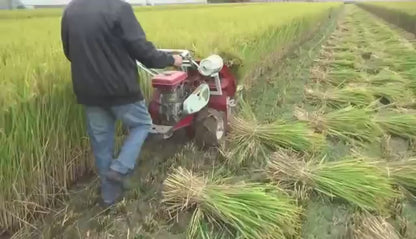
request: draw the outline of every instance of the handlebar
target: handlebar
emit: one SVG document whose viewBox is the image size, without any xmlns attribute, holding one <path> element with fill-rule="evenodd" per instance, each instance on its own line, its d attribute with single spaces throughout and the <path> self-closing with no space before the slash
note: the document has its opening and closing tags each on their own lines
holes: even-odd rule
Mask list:
<svg viewBox="0 0 416 239">
<path fill-rule="evenodd" d="M 179 55 L 184 59 L 189 59 L 191 58 L 191 54 L 189 50 L 177 49 L 159 49 L 159 51 L 160 51 L 172 54 L 173 55 Z"/>
<path fill-rule="evenodd" d="M 191 54 L 189 50 L 179 49 L 157 49 L 160 51 L 168 53 L 174 55 L 180 55 L 183 59 L 182 69 L 191 67 L 195 67 L 198 68 L 199 66 L 193 59 Z M 143 70 L 149 74 L 153 76 L 157 75 L 160 72 L 154 69 L 150 69 L 145 66 L 139 62 L 137 60 L 137 65 Z"/>
</svg>

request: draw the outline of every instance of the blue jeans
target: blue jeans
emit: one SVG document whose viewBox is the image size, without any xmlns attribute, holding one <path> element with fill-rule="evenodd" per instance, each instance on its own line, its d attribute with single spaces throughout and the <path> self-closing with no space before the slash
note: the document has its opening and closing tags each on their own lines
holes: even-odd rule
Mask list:
<svg viewBox="0 0 416 239">
<path fill-rule="evenodd" d="M 112 185 L 104 176 L 109 169 L 116 171 L 122 174 L 126 174 L 133 170 L 144 142 L 147 137 L 152 124 L 153 123 L 144 100 L 136 103 L 110 107 L 105 107 L 85 106 L 87 122 L 87 128 L 96 162 L 96 167 L 101 180 L 101 188 L 104 201 L 112 201 L 112 190 L 117 185 Z M 118 156 L 113 160 L 116 120 L 120 120 L 129 130 L 129 134 L 124 143 Z"/>
</svg>

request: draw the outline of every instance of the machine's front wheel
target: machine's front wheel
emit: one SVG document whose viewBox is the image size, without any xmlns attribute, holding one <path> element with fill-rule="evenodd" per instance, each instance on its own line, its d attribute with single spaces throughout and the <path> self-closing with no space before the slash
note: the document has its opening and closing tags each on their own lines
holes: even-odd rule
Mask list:
<svg viewBox="0 0 416 239">
<path fill-rule="evenodd" d="M 218 147 L 224 142 L 226 133 L 226 126 L 227 124 L 224 112 L 218 111 L 214 109 L 210 108 L 206 108 L 199 113 L 196 120 L 195 125 L 195 140 L 198 146 L 205 148 L 214 147 Z"/>
</svg>

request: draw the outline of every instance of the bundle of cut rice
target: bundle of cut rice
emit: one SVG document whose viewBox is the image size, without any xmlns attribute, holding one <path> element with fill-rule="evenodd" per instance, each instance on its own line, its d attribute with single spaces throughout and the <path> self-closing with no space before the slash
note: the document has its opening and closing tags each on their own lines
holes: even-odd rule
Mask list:
<svg viewBox="0 0 416 239">
<path fill-rule="evenodd" d="M 383 170 L 378 167 L 376 163 L 369 162 L 361 159 L 349 158 L 340 161 L 330 162 L 317 162 L 311 161 L 307 162 L 291 157 L 285 152 L 281 151 L 274 154 L 267 168 L 267 172 L 271 180 L 285 187 L 301 183 L 310 187 L 319 193 L 332 198 L 339 198 L 344 200 L 363 209 L 372 210 L 384 210 L 386 206 L 397 194 L 392 187 L 391 182 Z"/>
<path fill-rule="evenodd" d="M 355 239 L 400 239 L 399 233 L 396 230 L 389 222 L 387 222 L 385 218 L 380 216 L 375 216 L 369 213 L 364 211 L 364 212 L 358 215 L 354 219 L 355 223 L 353 234 Z"/>
<path fill-rule="evenodd" d="M 307 122 L 317 130 L 317 131 L 333 137 L 338 137 L 348 141 L 355 140 L 363 142 L 372 142 L 378 139 L 382 132 L 378 125 L 373 120 L 372 111 L 367 109 L 362 109 L 349 106 L 348 107 L 329 112 L 330 113 L 315 112 L 309 113 L 302 109 L 298 108 L 295 111 L 295 115 L 298 120 Z"/>
<path fill-rule="evenodd" d="M 189 232 L 191 237 L 202 233 L 198 233 L 198 225 L 202 217 L 223 230 L 228 230 L 235 238 L 239 237 L 247 239 L 269 238 L 272 239 L 290 238 L 297 235 L 300 225 L 299 221 L 300 217 L 301 209 L 295 205 L 294 201 L 280 191 L 273 190 L 271 186 L 253 183 L 228 184 L 218 181 L 208 180 L 207 178 L 198 176 L 187 170 L 180 168 L 174 171 L 164 182 L 163 201 L 171 215 L 177 214 L 181 211 L 188 209 L 196 209 L 196 211 L 190 225 Z"/>
<path fill-rule="evenodd" d="M 230 143 L 227 147 L 226 157 L 230 163 L 238 165 L 244 164 L 248 160 L 252 161 L 255 160 L 260 161 L 260 163 L 265 161 L 268 152 L 276 150 L 280 148 L 289 148 L 298 151 L 304 151 L 313 152 L 318 151 L 324 147 L 326 142 L 324 135 L 315 133 L 306 123 L 300 122 L 286 122 L 281 120 L 277 120 L 274 122 L 262 124 L 252 120 L 247 120 L 237 117 L 230 120 L 231 124 L 231 131 L 228 139 Z"/>
<path fill-rule="evenodd" d="M 416 113 L 411 111 L 402 110 L 400 111 L 383 111 L 376 115 L 374 122 L 378 124 L 384 131 L 390 134 L 410 139 L 416 139 Z"/>
<path fill-rule="evenodd" d="M 365 87 L 359 86 L 348 86 L 341 88 L 336 88 L 325 91 L 324 92 L 310 89 L 305 89 L 305 95 L 306 99 L 313 103 L 318 104 L 325 104 L 336 108 L 343 107 L 347 105 L 353 105 L 361 107 L 366 107 L 372 103 L 376 100 L 373 93 Z"/>
<path fill-rule="evenodd" d="M 407 159 L 399 161 L 394 162 L 390 162 L 386 167 L 387 173 L 388 175 L 393 181 L 395 183 L 405 190 L 412 194 L 412 195 L 416 197 L 416 158 L 410 158 L 412 159 Z"/>
</svg>

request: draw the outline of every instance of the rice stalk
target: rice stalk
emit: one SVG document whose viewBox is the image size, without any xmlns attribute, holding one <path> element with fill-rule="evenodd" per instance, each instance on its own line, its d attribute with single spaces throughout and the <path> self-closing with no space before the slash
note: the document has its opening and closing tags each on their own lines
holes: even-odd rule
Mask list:
<svg viewBox="0 0 416 239">
<path fill-rule="evenodd" d="M 400 239 L 399 233 L 396 230 L 384 217 L 378 216 L 373 215 L 368 212 L 364 211 L 364 212 L 354 218 L 355 224 L 353 232 L 354 239 Z"/>
<path fill-rule="evenodd" d="M 398 112 L 391 111 L 389 112 L 381 112 L 377 114 L 374 118 L 374 122 L 376 123 L 387 133 L 409 139 L 416 139 L 416 113 L 409 113 L 397 111 Z"/>
<path fill-rule="evenodd" d="M 330 89 L 323 92 L 318 90 L 306 89 L 305 92 L 306 99 L 310 102 L 316 104 L 325 104 L 337 108 L 344 107 L 348 105 L 353 105 L 361 107 L 365 107 L 369 105 L 376 100 L 373 94 L 369 90 L 364 87 L 356 87 L 346 86 L 348 87 Z"/>
<path fill-rule="evenodd" d="M 413 158 L 409 159 L 398 161 L 388 163 L 385 167 L 386 167 L 387 175 L 392 179 L 394 183 L 398 185 L 403 189 L 411 194 L 416 197 L 416 158 Z"/>
<path fill-rule="evenodd" d="M 287 185 L 303 184 L 308 186 L 317 192 L 332 199 L 342 199 L 351 204 L 363 209 L 369 210 L 384 211 L 386 206 L 397 194 L 392 188 L 390 180 L 386 177 L 384 172 L 374 163 L 367 162 L 367 160 L 347 158 L 343 160 L 332 162 L 316 162 L 312 161 L 306 162 L 292 158 L 284 152 L 281 151 L 274 154 L 266 170 L 271 180 L 279 184 Z"/>
<path fill-rule="evenodd" d="M 381 134 L 381 131 L 377 124 L 373 121 L 372 115 L 370 110 L 357 108 L 348 105 L 347 107 L 326 113 L 316 112 L 309 113 L 299 108 L 295 109 L 295 115 L 298 120 L 308 122 L 316 131 L 321 132 L 332 137 L 337 137 L 349 141 L 372 142 L 377 140 Z"/>
<path fill-rule="evenodd" d="M 354 82 L 363 82 L 363 77 L 361 72 L 350 70 L 341 69 L 343 70 L 332 71 L 328 72 L 326 80 L 326 82 L 332 84 L 330 85 L 338 86 L 345 85 L 343 84 Z"/>
<path fill-rule="evenodd" d="M 205 218 L 203 212 L 198 208 L 196 208 L 192 216 L 186 235 L 187 239 L 239 239 L 239 236 L 233 237 L 228 228 L 223 228 L 219 225 L 214 222 L 209 218 Z"/>
<path fill-rule="evenodd" d="M 368 78 L 368 82 L 373 85 L 377 85 L 382 86 L 388 84 L 396 84 L 400 85 L 405 86 L 409 84 L 409 81 L 405 78 L 404 78 L 398 73 L 394 71 L 387 69 L 383 69 L 376 75 Z"/>
<path fill-rule="evenodd" d="M 310 129 L 306 123 L 300 122 L 287 122 L 280 120 L 274 122 L 261 124 L 254 121 L 245 120 L 241 118 L 237 117 L 231 120 L 231 131 L 228 139 L 230 142 L 226 156 L 230 163 L 240 165 L 245 163 L 249 160 L 258 160 L 264 163 L 269 152 L 282 148 L 286 148 L 293 149 L 297 151 L 304 151 L 315 152 L 321 150 L 325 145 L 325 138 L 323 135 L 315 133 Z"/>
<path fill-rule="evenodd" d="M 412 97 L 411 92 L 408 91 L 406 85 L 394 83 L 383 84 L 385 85 L 375 86 L 369 86 L 368 89 L 376 98 L 381 98 L 388 101 L 388 103 L 408 101 Z"/>
<path fill-rule="evenodd" d="M 182 168 L 178 168 L 165 180 L 163 194 L 164 197 L 163 202 L 167 207 L 168 212 L 173 216 L 186 209 L 195 208 L 200 211 L 200 215 L 196 215 L 193 219 L 189 231 L 195 233 L 197 230 L 198 221 L 201 217 L 210 218 L 211 222 L 223 228 L 229 228 L 231 233 L 242 238 L 252 239 L 263 238 L 290 238 L 297 235 L 300 226 L 299 222 L 299 218 L 301 211 L 288 196 L 274 190 L 270 186 L 253 183 L 244 183 L 234 184 L 216 183 L 203 177 L 197 177 L 191 172 Z"/>
</svg>

